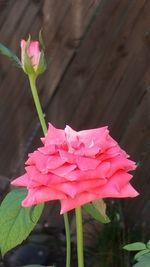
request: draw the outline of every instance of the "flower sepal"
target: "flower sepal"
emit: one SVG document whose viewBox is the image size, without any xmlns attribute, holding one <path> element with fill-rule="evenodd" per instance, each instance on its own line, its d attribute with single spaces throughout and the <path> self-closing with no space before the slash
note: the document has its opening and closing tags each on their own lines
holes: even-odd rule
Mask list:
<svg viewBox="0 0 150 267">
<path fill-rule="evenodd" d="M 46 62 L 44 52 L 45 51 L 41 50 L 40 58 L 38 68 L 37 66 L 36 74 L 37 76 L 43 73 L 44 71 L 45 73 L 46 67 Z"/>
</svg>

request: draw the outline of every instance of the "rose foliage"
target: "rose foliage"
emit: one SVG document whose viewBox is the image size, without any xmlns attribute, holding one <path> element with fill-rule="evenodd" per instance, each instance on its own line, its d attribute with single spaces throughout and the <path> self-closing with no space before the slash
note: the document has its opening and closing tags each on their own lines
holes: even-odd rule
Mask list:
<svg viewBox="0 0 150 267">
<path fill-rule="evenodd" d="M 132 175 L 128 173 L 136 168 L 135 162 L 131 161 L 125 151 L 121 149 L 117 142 L 110 136 L 107 127 L 103 127 L 95 129 L 85 130 L 77 132 L 67 125 L 64 130 L 56 128 L 49 124 L 48 132 L 44 138 L 42 138 L 43 146 L 30 154 L 28 160 L 26 161 L 25 174 L 12 181 L 12 185 L 26 187 L 28 190 L 28 194 L 22 202 L 22 206 L 26 207 L 51 200 L 61 200 L 61 214 L 96 199 L 107 198 L 119 198 L 134 197 L 138 195 L 138 192 L 134 189 L 130 183 Z"/>
</svg>

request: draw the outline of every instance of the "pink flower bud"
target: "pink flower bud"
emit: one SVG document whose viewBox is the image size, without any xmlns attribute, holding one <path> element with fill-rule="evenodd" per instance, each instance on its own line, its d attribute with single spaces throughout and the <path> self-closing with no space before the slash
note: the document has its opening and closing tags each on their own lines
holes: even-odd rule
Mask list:
<svg viewBox="0 0 150 267">
<path fill-rule="evenodd" d="M 45 69 L 45 62 L 43 59 L 43 55 L 44 55 L 43 51 L 40 51 L 40 45 L 38 41 L 30 41 L 21 40 L 21 61 L 23 69 L 26 74 L 32 74 L 30 73 L 41 74 Z"/>
</svg>

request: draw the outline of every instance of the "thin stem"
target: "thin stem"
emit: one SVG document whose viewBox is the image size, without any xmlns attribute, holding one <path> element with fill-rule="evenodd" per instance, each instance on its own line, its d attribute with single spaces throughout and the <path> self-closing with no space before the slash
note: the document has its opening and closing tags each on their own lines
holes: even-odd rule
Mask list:
<svg viewBox="0 0 150 267">
<path fill-rule="evenodd" d="M 70 267 L 71 255 L 71 247 L 70 243 L 71 245 L 70 234 L 70 229 L 68 217 L 68 213 L 64 213 L 64 222 L 65 226 L 66 238 L 66 267 Z"/>
<path fill-rule="evenodd" d="M 29 79 L 31 90 L 36 108 L 39 119 L 44 135 L 46 134 L 47 130 L 46 122 L 45 121 L 44 116 L 40 102 L 39 97 L 37 92 L 36 83 L 36 77 L 33 75 L 29 75 L 28 77 Z M 66 253 L 66 267 L 70 267 L 71 255 L 71 245 L 70 230 L 68 216 L 67 212 L 66 214 L 65 212 L 64 217 L 65 230 L 66 236 L 66 247 L 67 245 Z"/>
<path fill-rule="evenodd" d="M 84 261 L 83 246 L 83 232 L 82 217 L 82 212 L 81 207 L 79 207 L 75 209 L 76 218 L 76 222 L 77 236 L 77 246 L 78 262 L 78 267 L 84 267 Z"/>
<path fill-rule="evenodd" d="M 27 76 L 29 77 L 29 80 L 32 94 L 34 101 L 34 103 L 36 107 L 37 112 L 41 126 L 44 134 L 46 134 L 47 130 L 46 121 L 45 123 L 44 115 L 42 111 L 42 109 L 39 98 L 37 91 L 36 84 L 36 77 L 32 75 Z"/>
</svg>

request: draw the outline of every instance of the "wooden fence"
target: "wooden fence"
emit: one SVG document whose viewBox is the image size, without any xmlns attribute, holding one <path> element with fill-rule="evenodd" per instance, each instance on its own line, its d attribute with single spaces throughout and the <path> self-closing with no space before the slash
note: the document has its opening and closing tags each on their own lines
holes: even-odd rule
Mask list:
<svg viewBox="0 0 150 267">
<path fill-rule="evenodd" d="M 9 47 L 19 55 L 20 51 L 20 39 L 28 37 L 29 32 L 35 40 L 41 27 L 43 29 L 47 55 L 48 67 L 46 73 L 40 77 L 38 81 L 40 98 L 46 114 L 46 120 L 52 122 L 55 126 L 63 127 L 67 124 L 78 130 L 108 125 L 112 134 L 139 164 L 133 182 L 140 194 L 137 199 L 125 201 L 126 218 L 130 225 L 138 226 L 142 225 L 143 233 L 150 233 L 150 218 L 149 214 L 150 202 L 150 95 L 150 0 L 140 0 L 67 0 L 63 1 L 57 0 L 23 0 L 0 0 L 0 41 Z M 0 63 L 0 174 L 11 178 L 23 172 L 24 161 L 28 152 L 33 150 L 39 143 L 39 138 L 42 134 L 36 115 L 26 76 L 1 55 Z"/>
</svg>

